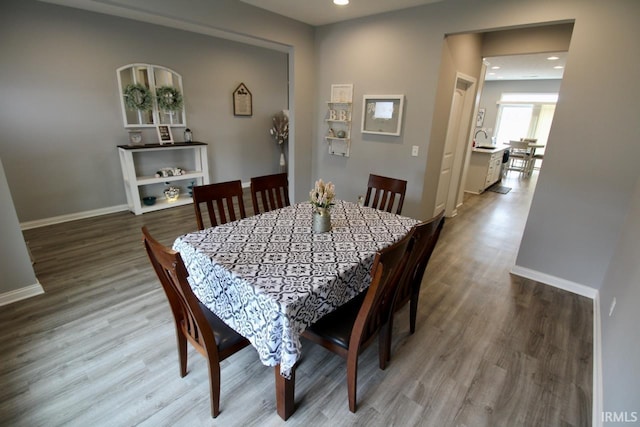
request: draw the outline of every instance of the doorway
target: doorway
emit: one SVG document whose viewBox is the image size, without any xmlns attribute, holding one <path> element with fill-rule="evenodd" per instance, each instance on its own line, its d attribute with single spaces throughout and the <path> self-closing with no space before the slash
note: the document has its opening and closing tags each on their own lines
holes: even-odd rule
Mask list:
<svg viewBox="0 0 640 427">
<path fill-rule="evenodd" d="M 436 197 L 435 209 L 432 215 L 435 215 L 444 209 L 446 217 L 452 217 L 457 214 L 458 196 L 461 191 L 461 180 L 469 130 L 469 119 L 473 106 L 476 79 L 458 72 L 456 78 L 447 128 Z"/>
</svg>

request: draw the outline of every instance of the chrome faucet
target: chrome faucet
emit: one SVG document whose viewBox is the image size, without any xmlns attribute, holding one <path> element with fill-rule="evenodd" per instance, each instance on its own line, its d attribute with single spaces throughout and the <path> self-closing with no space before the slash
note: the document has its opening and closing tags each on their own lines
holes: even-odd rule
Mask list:
<svg viewBox="0 0 640 427">
<path fill-rule="evenodd" d="M 479 133 L 483 133 L 485 137 L 485 139 L 488 139 L 488 134 L 483 129 L 479 129 L 479 130 L 475 132 L 474 137 L 474 141 Z"/>
</svg>

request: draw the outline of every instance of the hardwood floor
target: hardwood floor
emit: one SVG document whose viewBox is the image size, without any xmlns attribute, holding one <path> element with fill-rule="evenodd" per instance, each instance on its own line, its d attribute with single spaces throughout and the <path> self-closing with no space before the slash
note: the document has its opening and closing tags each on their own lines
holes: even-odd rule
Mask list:
<svg viewBox="0 0 640 427">
<path fill-rule="evenodd" d="M 35 269 L 46 294 L 0 308 L 0 426 L 98 426 L 298 425 L 542 426 L 590 426 L 592 393 L 592 300 L 510 275 L 528 211 L 537 171 L 530 180 L 520 180 L 513 172 L 504 184 L 514 188 L 506 195 L 489 192 L 467 197 L 456 218 L 448 219 L 424 278 L 415 335 L 408 336 L 408 306 L 397 314 L 391 362 L 385 371 L 378 370 L 376 346 L 371 346 L 359 359 L 358 412 L 348 412 L 345 361 L 309 342 L 296 373 L 296 413 L 285 423 L 276 415 L 273 369 L 261 365 L 252 346 L 222 362 L 221 413 L 216 420 L 210 418 L 207 369 L 201 356 L 189 349 L 189 375 L 180 379 L 174 329 L 169 306 L 142 247 L 140 227 L 146 224 L 158 239 L 168 245 L 180 234 L 197 229 L 191 205 L 137 216 L 125 212 L 25 231 L 25 236 L 36 260 Z"/>
</svg>

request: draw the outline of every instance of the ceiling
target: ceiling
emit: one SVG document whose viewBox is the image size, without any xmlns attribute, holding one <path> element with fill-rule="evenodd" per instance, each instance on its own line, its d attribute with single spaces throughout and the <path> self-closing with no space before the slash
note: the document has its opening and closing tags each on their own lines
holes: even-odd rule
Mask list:
<svg viewBox="0 0 640 427">
<path fill-rule="evenodd" d="M 512 80 L 529 80 L 552 79 L 562 79 L 567 56 L 567 52 L 554 52 L 550 53 L 527 54 L 507 56 L 489 57 L 483 59 L 487 65 L 487 71 L 485 77 L 485 81 Z M 549 61 L 548 57 L 556 57 L 559 59 Z M 498 69 L 492 69 L 492 67 L 501 67 Z"/>
<path fill-rule="evenodd" d="M 334 5 L 332 0 L 239 0 L 245 3 L 315 26 L 329 24 L 376 14 L 439 2 L 445 0 L 351 0 L 349 5 L 339 6 Z"/>
<path fill-rule="evenodd" d="M 324 25 L 386 12 L 439 2 L 444 0 L 353 0 L 346 6 L 335 6 L 331 0 L 239 0 L 245 3 L 315 26 Z M 566 52 L 505 56 L 484 58 L 487 64 L 487 74 L 484 78 L 488 81 L 511 80 L 562 79 L 564 69 L 554 69 L 555 65 L 564 67 L 566 60 Z M 560 58 L 552 62 L 546 58 L 553 55 Z M 499 70 L 492 70 L 491 66 L 500 66 Z"/>
</svg>

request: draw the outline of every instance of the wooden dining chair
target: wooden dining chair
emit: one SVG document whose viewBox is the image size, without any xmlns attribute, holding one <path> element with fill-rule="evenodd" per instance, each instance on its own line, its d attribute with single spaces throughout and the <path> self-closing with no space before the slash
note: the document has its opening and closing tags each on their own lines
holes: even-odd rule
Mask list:
<svg viewBox="0 0 640 427">
<path fill-rule="evenodd" d="M 188 274 L 180 254 L 164 246 L 155 240 L 149 233 L 146 227 L 142 227 L 144 244 L 151 263 L 161 283 L 169 302 L 174 317 L 180 366 L 180 376 L 184 377 L 187 373 L 187 341 L 191 343 L 197 351 L 207 359 L 209 372 L 211 413 L 214 419 L 219 413 L 220 391 L 220 362 L 248 345 L 249 341 L 228 326 L 197 299 L 192 290 L 187 280 Z"/>
<path fill-rule="evenodd" d="M 290 206 L 288 187 L 288 177 L 287 173 L 275 174 L 251 178 L 251 192 L 254 214 L 257 214 L 288 206 Z"/>
<path fill-rule="evenodd" d="M 395 209 L 395 214 L 401 214 L 406 190 L 407 181 L 403 180 L 386 177 L 373 174 L 370 174 L 365 198 L 364 205 L 377 209 L 392 212 L 397 197 L 398 198 L 397 205 Z"/>
<path fill-rule="evenodd" d="M 444 210 L 436 216 L 413 227 L 411 240 L 408 246 L 408 256 L 404 269 L 403 275 L 399 278 L 400 282 L 397 286 L 392 313 L 396 312 L 410 302 L 410 335 L 415 332 L 418 302 L 423 276 L 431 256 L 434 250 L 445 221 Z M 393 313 L 386 325 L 387 331 L 383 336 L 387 340 L 385 354 L 390 358 L 393 321 Z"/>
<path fill-rule="evenodd" d="M 404 238 L 392 245 L 376 253 L 371 271 L 371 283 L 368 289 L 344 305 L 323 317 L 309 327 L 303 332 L 302 336 L 320 345 L 347 360 L 347 379 L 349 408 L 351 412 L 356 412 L 356 400 L 358 357 L 374 340 L 380 331 L 386 331 L 384 327 L 390 316 L 395 288 L 398 282 L 397 276 L 402 270 L 403 262 L 406 258 L 406 250 L 411 237 L 410 233 Z M 389 358 L 384 352 L 387 348 L 383 345 L 387 342 L 385 337 L 379 336 L 379 364 L 381 369 L 385 369 L 386 363 Z"/>
<path fill-rule="evenodd" d="M 210 226 L 215 226 L 239 219 L 246 218 L 246 214 L 243 199 L 243 192 L 242 185 L 240 180 L 197 186 L 193 187 L 193 200 L 198 230 L 202 230 L 206 227 L 203 218 L 201 206 L 205 203 L 208 214 Z M 236 216 L 236 204 L 240 212 Z"/>
<path fill-rule="evenodd" d="M 510 141 L 509 159 L 509 165 L 508 170 L 518 171 L 522 175 L 529 175 L 529 169 L 532 158 L 532 152 L 529 146 L 529 141 Z"/>
</svg>

